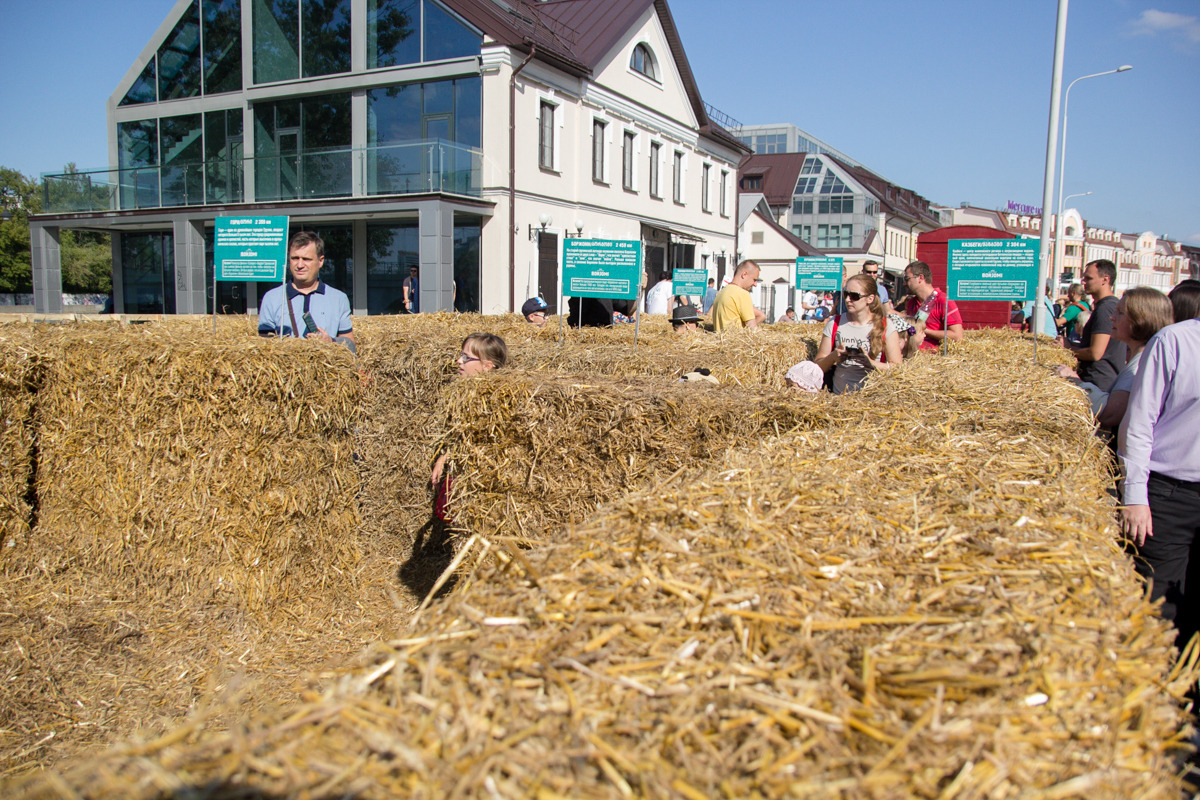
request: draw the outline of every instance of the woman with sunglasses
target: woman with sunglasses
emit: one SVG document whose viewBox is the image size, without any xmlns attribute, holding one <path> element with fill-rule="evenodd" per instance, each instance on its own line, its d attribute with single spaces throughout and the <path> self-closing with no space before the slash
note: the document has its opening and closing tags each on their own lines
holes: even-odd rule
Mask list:
<svg viewBox="0 0 1200 800">
<path fill-rule="evenodd" d="M 839 394 L 857 390 L 872 370 L 887 369 L 902 362 L 902 347 L 897 329 L 880 302 L 875 279 L 859 273 L 847 280 L 843 291 L 846 312 L 831 319 L 826 324 L 815 361 L 827 374 L 832 370 L 832 392 Z"/>
</svg>

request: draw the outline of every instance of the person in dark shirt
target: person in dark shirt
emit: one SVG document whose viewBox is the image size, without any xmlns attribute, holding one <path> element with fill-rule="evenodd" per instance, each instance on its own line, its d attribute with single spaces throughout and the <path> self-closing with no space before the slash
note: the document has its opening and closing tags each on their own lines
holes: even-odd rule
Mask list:
<svg viewBox="0 0 1200 800">
<path fill-rule="evenodd" d="M 1091 383 L 1107 393 L 1127 360 L 1127 346 L 1113 335 L 1113 315 L 1118 301 L 1113 290 L 1116 277 L 1116 268 L 1112 261 L 1098 260 L 1086 265 L 1082 278 L 1084 290 L 1093 297 L 1093 311 L 1081 334 L 1081 344 L 1074 345 L 1060 338 L 1060 342 L 1079 359 L 1076 371 L 1080 380 Z M 1069 368 L 1060 366 L 1056 371 L 1062 376 L 1068 376 Z"/>
</svg>

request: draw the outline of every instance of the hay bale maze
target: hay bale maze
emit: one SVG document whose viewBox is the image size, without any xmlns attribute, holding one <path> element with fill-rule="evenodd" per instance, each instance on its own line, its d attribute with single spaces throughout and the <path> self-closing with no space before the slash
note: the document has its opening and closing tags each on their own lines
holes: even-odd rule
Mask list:
<svg viewBox="0 0 1200 800">
<path fill-rule="evenodd" d="M 291 433 L 353 443 L 360 480 L 340 482 L 327 498 L 358 497 L 358 524 L 320 551 L 351 572 L 355 558 L 388 566 L 359 572 L 314 613 L 337 614 L 336 603 L 362 605 L 355 618 L 374 621 L 377 642 L 289 695 L 268 674 L 288 655 L 307 665 L 297 645 L 247 678 L 240 697 L 194 696 L 199 712 L 156 727 L 119 710 L 123 743 L 104 753 L 62 752 L 31 774 L 10 756 L 5 795 L 23 797 L 933 797 L 1172 797 L 1183 788 L 1177 761 L 1189 731 L 1182 697 L 1198 675 L 1195 648 L 1180 657 L 1115 538 L 1107 462 L 1079 393 L 1029 361 L 1029 340 L 1009 332 L 973 333 L 946 357 L 921 355 L 846 398 L 786 392 L 782 371 L 815 350 L 816 326 L 794 326 L 749 336 L 675 337 L 661 318 L 644 323 L 635 351 L 632 330 L 540 332 L 514 318 L 431 316 L 359 320 L 357 365 L 321 349 L 314 357 L 347 388 L 344 426 Z M 298 630 L 281 595 L 211 553 L 200 574 L 222 568 L 239 587 L 229 605 L 274 626 L 280 647 Z M 453 381 L 455 354 L 464 334 L 484 328 L 507 338 L 511 368 L 469 381 Z M 439 451 L 448 454 L 453 479 L 448 530 L 432 524 L 428 466 Z M 244 340 L 228 348 L 252 350 L 278 370 L 309 348 Z M 163 407 L 143 419 L 166 448 L 178 420 Z M 678 384 L 677 376 L 706 365 L 722 384 Z M 74 543 L 81 535 L 57 516 L 46 532 Z M 193 560 L 204 560 L 203 521 L 192 519 Z M 297 591 L 329 574 L 300 570 L 294 557 Z M 313 628 L 306 649 L 326 647 L 332 632 Z M 179 603 L 200 589 L 177 573 Z M 195 513 L 201 506 L 164 496 L 165 507 Z M 128 514 L 117 521 L 121 539 L 143 519 Z M 207 547 L 225 547 L 231 528 L 213 533 Z M 136 572 L 109 567 L 106 576 L 129 583 Z M 214 637 L 206 629 L 192 631 L 198 651 Z M 155 530 L 176 531 L 158 515 Z"/>
</svg>

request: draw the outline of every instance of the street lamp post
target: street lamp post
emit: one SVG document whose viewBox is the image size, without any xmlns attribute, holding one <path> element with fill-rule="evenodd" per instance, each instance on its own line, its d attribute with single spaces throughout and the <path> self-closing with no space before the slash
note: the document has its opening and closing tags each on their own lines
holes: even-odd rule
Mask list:
<svg viewBox="0 0 1200 800">
<path fill-rule="evenodd" d="M 1077 83 L 1082 80 L 1128 71 L 1132 69 L 1132 65 L 1123 65 L 1115 69 L 1083 76 L 1075 79 L 1068 86 L 1064 94 L 1063 109 L 1062 135 L 1059 164 L 1059 179 L 1057 213 L 1055 228 L 1055 273 L 1061 275 L 1063 268 L 1064 249 L 1062 215 L 1064 208 L 1063 188 L 1065 173 L 1065 161 L 1069 98 L 1070 89 Z"/>
</svg>

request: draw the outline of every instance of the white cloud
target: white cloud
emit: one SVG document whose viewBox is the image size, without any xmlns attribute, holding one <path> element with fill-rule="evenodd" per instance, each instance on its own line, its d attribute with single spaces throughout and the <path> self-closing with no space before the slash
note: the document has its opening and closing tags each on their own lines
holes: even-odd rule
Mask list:
<svg viewBox="0 0 1200 800">
<path fill-rule="evenodd" d="M 1200 43 L 1200 18 L 1171 12 L 1149 9 L 1143 11 L 1139 19 L 1131 23 L 1132 32 L 1141 35 L 1155 35 L 1161 33 L 1177 32 L 1187 40 L 1194 43 Z"/>
</svg>

